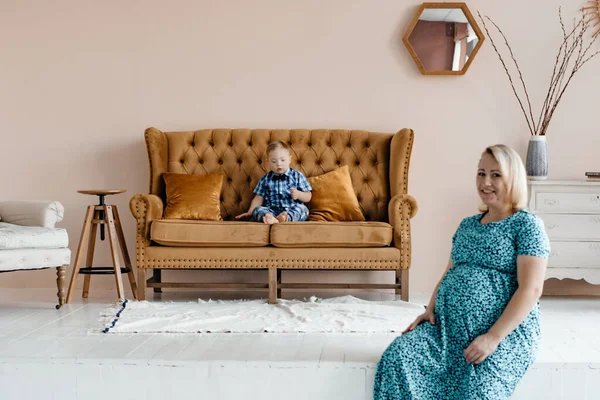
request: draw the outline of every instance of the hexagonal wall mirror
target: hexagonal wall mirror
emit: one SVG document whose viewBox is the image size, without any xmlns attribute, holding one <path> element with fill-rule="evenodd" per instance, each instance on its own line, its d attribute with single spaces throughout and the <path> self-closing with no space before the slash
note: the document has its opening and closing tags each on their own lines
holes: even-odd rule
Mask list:
<svg viewBox="0 0 600 400">
<path fill-rule="evenodd" d="M 408 29 L 403 39 L 406 46 L 422 74 L 427 75 L 461 75 L 465 74 L 485 39 L 479 27 L 465 3 L 423 3 Z"/>
</svg>

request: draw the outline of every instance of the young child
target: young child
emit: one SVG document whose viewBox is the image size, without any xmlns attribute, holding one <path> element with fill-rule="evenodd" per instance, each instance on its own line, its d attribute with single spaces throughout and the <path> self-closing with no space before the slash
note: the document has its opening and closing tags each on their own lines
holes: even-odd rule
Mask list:
<svg viewBox="0 0 600 400">
<path fill-rule="evenodd" d="M 255 196 L 252 200 L 248 211 L 237 216 L 237 219 L 250 216 L 256 221 L 271 225 L 279 222 L 296 221 L 304 221 L 308 218 L 309 210 L 305 204 L 312 199 L 312 187 L 304 175 L 297 170 L 290 168 L 291 157 L 290 148 L 286 143 L 279 141 L 273 141 L 267 148 L 267 155 L 270 172 L 263 176 L 254 190 Z"/>
</svg>

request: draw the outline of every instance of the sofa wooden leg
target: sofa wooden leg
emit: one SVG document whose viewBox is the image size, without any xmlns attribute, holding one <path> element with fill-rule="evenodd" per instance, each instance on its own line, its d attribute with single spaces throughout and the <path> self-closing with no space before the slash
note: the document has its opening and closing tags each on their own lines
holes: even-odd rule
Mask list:
<svg viewBox="0 0 600 400">
<path fill-rule="evenodd" d="M 395 290 L 395 294 L 401 296 L 401 301 L 409 301 L 409 271 L 407 268 L 402 270 L 396 270 L 396 284 L 400 284 L 402 286 L 398 289 L 397 287 Z"/>
<path fill-rule="evenodd" d="M 277 269 L 275 268 L 269 268 L 268 271 L 268 280 L 269 294 L 269 298 L 268 300 L 269 304 L 276 304 L 277 302 Z"/>
<path fill-rule="evenodd" d="M 58 303 L 55 309 L 59 309 L 65 304 L 66 296 L 66 278 L 65 280 L 66 274 L 66 266 L 57 267 L 57 278 L 56 280 L 58 292 L 57 293 L 58 299 Z"/>
<path fill-rule="evenodd" d="M 162 270 L 160 269 L 153 269 L 153 274 L 154 282 L 159 283 L 163 282 L 162 281 Z M 153 290 L 154 293 L 163 293 L 162 288 L 158 287 L 154 287 Z"/>
<path fill-rule="evenodd" d="M 137 300 L 141 301 L 146 299 L 146 290 L 147 286 L 146 277 L 146 270 L 143 268 L 138 268 L 137 290 L 138 290 Z"/>
<path fill-rule="evenodd" d="M 282 271 L 281 269 L 277 269 L 277 298 L 282 298 L 281 292 L 282 290 L 280 286 L 280 285 L 282 282 Z"/>
</svg>

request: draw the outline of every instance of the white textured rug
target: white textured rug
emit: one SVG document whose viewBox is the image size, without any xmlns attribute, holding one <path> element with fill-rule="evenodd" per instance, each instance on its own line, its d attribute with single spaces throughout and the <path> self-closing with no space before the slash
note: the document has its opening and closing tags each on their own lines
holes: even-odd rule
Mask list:
<svg viewBox="0 0 600 400">
<path fill-rule="evenodd" d="M 349 332 L 373 333 L 402 332 L 425 308 L 421 305 L 399 301 L 368 301 L 349 296 L 327 299 L 320 299 L 313 297 L 305 301 L 280 299 L 276 305 L 269 305 L 266 300 L 228 301 L 168 302 L 126 301 L 101 312 L 102 331 L 106 333 L 191 333 L 214 332 L 251 333 L 290 333 L 301 332 L 310 333 L 323 332 L 340 333 Z"/>
</svg>

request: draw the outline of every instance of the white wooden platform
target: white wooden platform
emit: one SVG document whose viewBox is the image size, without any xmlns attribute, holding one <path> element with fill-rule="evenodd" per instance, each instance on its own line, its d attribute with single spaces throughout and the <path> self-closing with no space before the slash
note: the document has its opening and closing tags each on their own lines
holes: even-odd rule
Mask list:
<svg viewBox="0 0 600 400">
<path fill-rule="evenodd" d="M 53 290 L 0 289 L 0 399 L 163 399 L 183 400 L 188 399 L 349 399 L 371 399 L 376 361 L 395 335 L 391 334 L 213 334 L 110 335 L 88 332 L 95 327 L 99 311 L 112 301 L 113 292 L 91 292 L 87 302 L 77 298 L 74 303 L 58 311 L 54 309 L 55 301 Z M 542 302 L 543 343 L 537 360 L 515 393 L 514 399 L 600 399 L 600 299 L 544 298 Z M 179 294 L 167 293 L 162 295 L 162 300 L 187 301 L 200 297 L 198 292 L 184 292 Z M 389 299 L 392 295 L 350 293 L 367 299 Z M 204 298 L 232 298 L 227 293 L 218 295 L 199 294 Z M 319 294 L 325 298 L 349 293 L 340 291 Z M 426 303 L 426 296 L 413 295 L 411 301 Z M 247 293 L 246 297 L 261 297 L 260 293 Z M 298 294 L 284 293 L 285 297 L 303 297 Z"/>
</svg>

